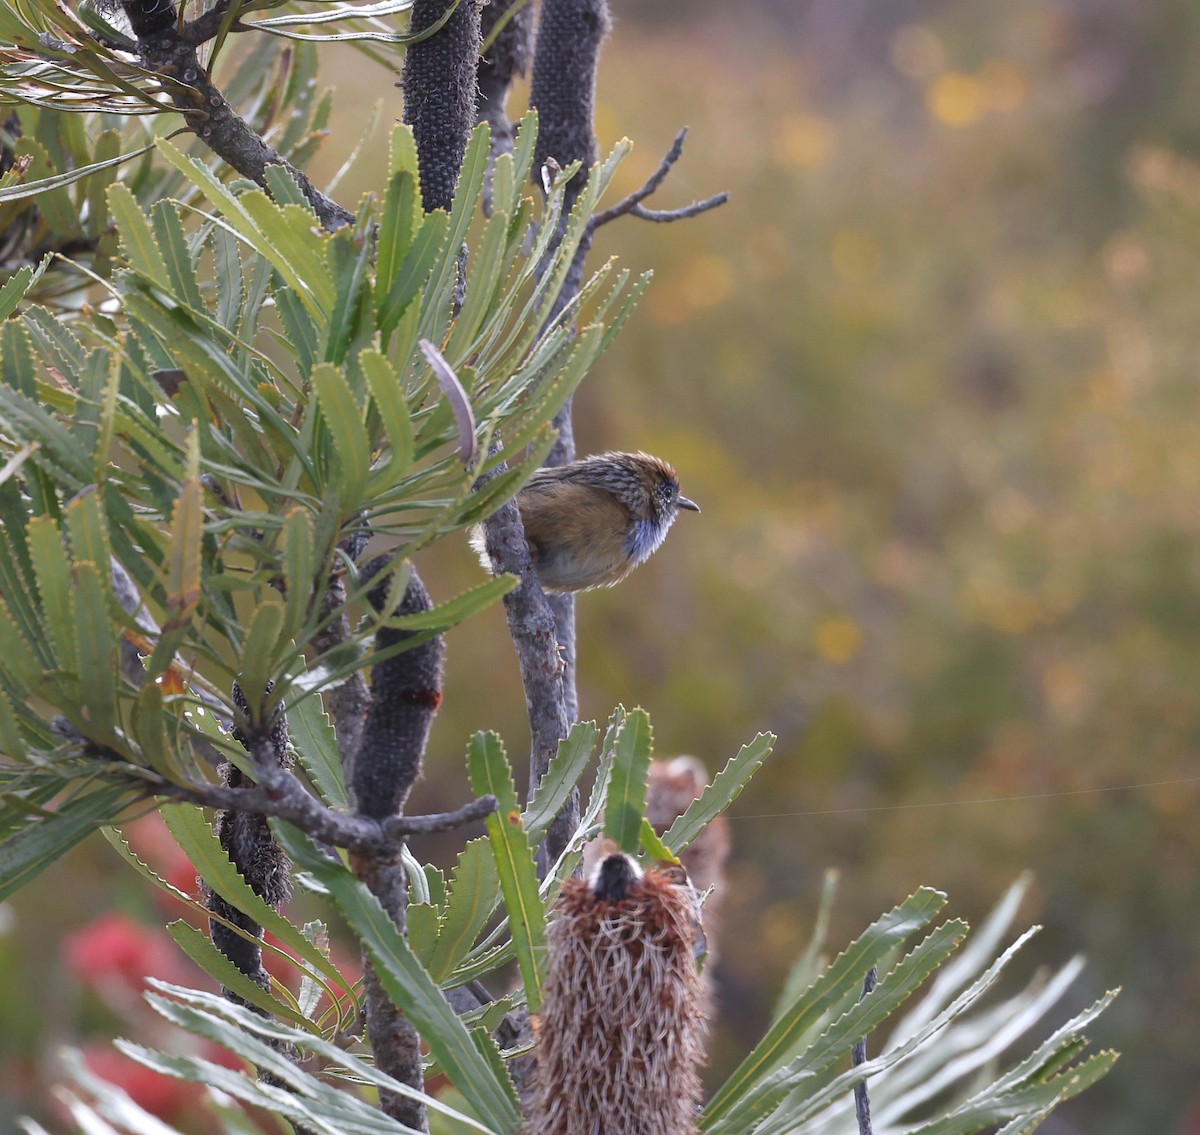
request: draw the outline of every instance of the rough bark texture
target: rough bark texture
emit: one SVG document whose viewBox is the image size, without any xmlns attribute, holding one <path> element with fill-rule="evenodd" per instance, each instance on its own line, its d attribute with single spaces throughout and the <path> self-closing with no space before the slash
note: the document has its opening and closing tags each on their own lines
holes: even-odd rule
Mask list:
<svg viewBox="0 0 1200 1135">
<path fill-rule="evenodd" d="M 533 18 L 533 6 L 525 2 L 506 22 L 491 47 L 480 56 L 478 68 L 478 119 L 489 124 L 492 134 L 491 150 L 493 161 L 500 153 L 512 153 L 514 128 L 506 113 L 506 100 L 513 80 L 527 72 L 531 55 L 530 46 Z M 486 41 L 494 29 L 517 4 L 519 0 L 492 0 L 481 12 L 481 38 Z"/>
<path fill-rule="evenodd" d="M 564 167 L 577 160 L 584 166 L 567 187 L 563 214 L 564 222 L 587 179 L 588 169 L 597 158 L 594 122 L 596 82 L 601 47 L 610 27 L 607 0 L 544 0 L 540 12 L 530 102 L 539 112 L 539 132 L 536 154 L 538 170 L 551 157 Z M 563 713 L 568 724 L 579 717 L 576 672 L 575 600 L 572 595 L 551 596 L 549 604 L 555 623 L 562 669 Z M 549 829 L 541 855 L 541 867 L 559 856 L 579 822 L 579 797 L 576 791 Z M 572 423 L 572 400 L 567 401 L 553 420 L 559 435 L 546 463 L 555 466 L 569 463 L 577 456 Z M 551 316 L 556 317 L 580 290 L 591 240 L 589 231 L 580 244 Z M 531 757 L 531 779 L 535 784 L 545 773 L 550 757 L 535 747 Z"/>
<path fill-rule="evenodd" d="M 290 865 L 285 854 L 274 840 L 265 815 L 225 809 L 217 814 L 214 831 L 223 850 L 253 891 L 272 906 L 278 906 L 290 896 Z M 246 931 L 254 940 L 246 939 L 215 918 L 209 921 L 212 942 L 239 970 L 264 989 L 269 988 L 269 978 L 262 964 L 262 951 L 257 942 L 263 936 L 262 928 L 248 916 L 228 903 L 201 880 L 205 902 L 211 912 Z M 255 748 L 267 750 L 278 769 L 290 768 L 292 760 L 288 750 L 288 733 L 285 719 L 280 715 L 270 729 L 264 745 L 257 746 L 239 729 L 234 729 L 234 737 L 254 756 Z M 252 786 L 254 782 L 230 762 L 220 767 L 221 782 L 226 788 L 235 789 Z M 248 706 L 239 686 L 233 688 L 234 701 L 244 714 L 248 714 Z M 224 996 L 240 1004 L 246 1003 L 227 988 Z"/>
<path fill-rule="evenodd" d="M 144 66 L 162 79 L 163 87 L 187 124 L 219 156 L 240 173 L 265 187 L 265 169 L 271 165 L 283 165 L 295 179 L 325 228 L 333 230 L 353 222 L 353 215 L 315 188 L 309 179 L 274 150 L 234 111 L 199 60 L 196 47 L 204 37 L 188 26 L 179 29 L 177 7 L 168 0 L 124 0 L 122 6 L 134 31 Z"/>
<path fill-rule="evenodd" d="M 360 814 L 379 820 L 399 814 L 419 774 L 432 720 L 441 701 L 443 642 L 439 636 L 377 664 L 372 670 L 371 699 L 358 750 L 346 771 L 352 801 Z M 378 1067 L 399 1081 L 423 1089 L 419 1034 L 387 995 L 370 960 L 364 956 L 364 986 L 367 1035 Z M 387 851 L 363 851 L 352 856 L 351 868 L 376 896 L 401 934 L 407 930 L 407 877 L 397 848 Z M 381 1106 L 389 1116 L 417 1130 L 428 1129 L 425 1105 L 395 1092 L 381 1092 Z M 397 613 L 412 614 L 431 609 L 432 603 L 418 575 L 411 575 Z M 376 649 L 385 650 L 412 637 L 411 632 L 385 628 L 376 635 Z M 378 611 L 387 601 L 387 584 L 380 583 L 368 596 Z M 368 576 L 381 570 L 389 560 L 381 559 L 367 567 Z"/>
<path fill-rule="evenodd" d="M 441 702 L 444 643 L 439 636 L 377 664 L 372 670 L 370 704 L 357 751 L 347 773 L 348 786 L 358 812 L 377 820 L 399 814 L 418 776 L 432 721 Z M 414 572 L 396 614 L 414 614 L 432 609 L 432 602 L 421 580 Z M 385 650 L 414 637 L 411 632 L 383 628 L 376 637 L 376 649 Z M 387 585 L 379 585 L 368 596 L 378 611 L 387 599 Z M 387 561 L 378 561 L 370 567 L 379 570 Z"/>
<path fill-rule="evenodd" d="M 403 75 L 404 121 L 413 128 L 420 165 L 420 180 L 425 210 L 451 207 L 466 144 L 476 119 L 477 65 L 480 30 L 480 14 L 477 0 L 461 0 L 446 24 L 430 37 L 408 47 Z M 451 0 L 414 0 L 410 27 L 414 33 L 427 29 L 443 16 Z"/>
</svg>

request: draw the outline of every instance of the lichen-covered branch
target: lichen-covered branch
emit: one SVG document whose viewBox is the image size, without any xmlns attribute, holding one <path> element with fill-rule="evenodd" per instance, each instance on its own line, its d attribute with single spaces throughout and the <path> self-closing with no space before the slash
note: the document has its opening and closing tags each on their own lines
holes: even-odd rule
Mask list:
<svg viewBox="0 0 1200 1135">
<path fill-rule="evenodd" d="M 504 597 L 507 620 L 522 678 L 531 733 L 531 792 L 547 769 L 561 738 L 566 736 L 571 723 L 564 691 L 565 666 L 560 653 L 561 629 L 538 579 L 516 503 L 508 502 L 484 522 L 485 544 L 495 572 L 516 575 L 522 582 Z M 552 850 L 549 837 L 539 852 L 539 867 L 543 873 L 561 852 Z"/>
</svg>

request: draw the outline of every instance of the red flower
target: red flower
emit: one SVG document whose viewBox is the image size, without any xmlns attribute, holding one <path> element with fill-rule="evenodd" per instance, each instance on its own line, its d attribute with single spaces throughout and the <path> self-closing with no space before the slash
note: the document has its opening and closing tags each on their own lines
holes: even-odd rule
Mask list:
<svg viewBox="0 0 1200 1135">
<path fill-rule="evenodd" d="M 65 939 L 63 947 L 64 959 L 70 970 L 83 982 L 94 987 L 121 985 L 133 991 L 140 991 L 149 976 L 183 984 L 195 977 L 194 972 L 186 966 L 164 934 L 141 924 L 122 914 L 116 913 L 99 917 Z"/>
</svg>

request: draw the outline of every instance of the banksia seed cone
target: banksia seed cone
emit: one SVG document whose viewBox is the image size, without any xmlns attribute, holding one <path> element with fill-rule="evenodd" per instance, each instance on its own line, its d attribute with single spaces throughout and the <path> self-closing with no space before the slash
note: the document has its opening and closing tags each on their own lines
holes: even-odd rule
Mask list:
<svg viewBox="0 0 1200 1135">
<path fill-rule="evenodd" d="M 695 1135 L 705 1026 L 694 950 L 697 925 L 695 897 L 691 889 L 658 870 L 643 873 L 629 856 L 615 853 L 601 863 L 592 881 L 570 880 L 563 887 L 548 934 L 549 965 L 537 1035 L 536 1087 L 527 1129 L 529 1135 Z"/>
</svg>

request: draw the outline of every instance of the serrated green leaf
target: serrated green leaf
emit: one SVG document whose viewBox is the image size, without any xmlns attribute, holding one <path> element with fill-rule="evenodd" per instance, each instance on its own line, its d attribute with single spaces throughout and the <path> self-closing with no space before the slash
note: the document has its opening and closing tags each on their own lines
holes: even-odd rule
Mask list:
<svg viewBox="0 0 1200 1135">
<path fill-rule="evenodd" d="M 216 317 L 218 324 L 226 328 L 232 328 L 237 325 L 244 298 L 242 268 L 239 250 L 240 242 L 227 230 L 219 226 L 214 226 L 210 237 L 214 260 L 214 280 L 217 294 Z"/>
<path fill-rule="evenodd" d="M 836 1004 L 856 1000 L 864 974 L 893 948 L 926 925 L 945 903 L 945 894 L 923 887 L 872 925 L 841 954 L 817 979 L 800 1000 L 774 1022 L 763 1038 L 718 1091 L 706 1107 L 701 1126 L 707 1131 L 733 1113 L 764 1079 L 773 1073 L 794 1049 L 797 1039 L 803 1036 Z"/>
<path fill-rule="evenodd" d="M 336 487 L 339 502 L 347 514 L 356 511 L 365 489 L 369 469 L 370 445 L 363 419 L 363 413 L 342 371 L 330 363 L 319 363 L 313 369 L 310 377 L 322 414 L 323 420 L 329 431 L 336 459 L 328 473 L 328 482 Z"/>
<path fill-rule="evenodd" d="M 284 644 L 279 640 L 285 617 L 285 604 L 274 598 L 264 597 L 253 612 L 239 661 L 238 682 L 249 706 L 252 721 L 259 722 L 259 715 L 265 710 L 264 699 Z"/>
<path fill-rule="evenodd" d="M 360 328 L 363 304 L 369 300 L 366 293 L 367 271 L 373 248 L 372 241 L 360 239 L 356 244 L 349 229 L 342 229 L 325 243 L 327 272 L 336 281 L 336 291 L 331 314 L 325 325 L 326 339 L 323 359 L 339 367 L 345 362 L 350 345 Z"/>
<path fill-rule="evenodd" d="M 612 769 L 606 801 L 604 834 L 614 841 L 622 852 L 635 855 L 639 846 L 653 740 L 649 717 L 643 709 L 635 708 L 628 715 L 616 739 Z"/>
<path fill-rule="evenodd" d="M 507 1075 L 499 1076 L 495 1067 L 481 1052 L 474 1040 L 376 899 L 341 863 L 335 863 L 314 851 L 303 836 L 285 823 L 275 825 L 295 865 L 317 877 L 349 921 L 370 957 L 382 987 L 418 1030 L 436 1060 L 481 1119 L 497 1132 L 515 1135 L 521 1124 L 514 1087 Z"/>
<path fill-rule="evenodd" d="M 425 217 L 406 257 L 388 286 L 386 297 L 378 307 L 377 321 L 383 344 L 387 346 L 402 316 L 425 286 L 440 259 L 446 255 L 449 220 L 447 215 L 439 211 L 429 214 Z M 405 356 L 411 348 L 411 344 L 403 344 Z M 417 328 L 413 327 L 412 339 L 415 344 Z"/>
<path fill-rule="evenodd" d="M 100 494 L 92 490 L 79 495 L 68 504 L 63 511 L 70 542 L 72 558 L 76 561 L 87 561 L 98 566 L 109 565 L 111 555 L 107 531 L 107 525 Z"/>
<path fill-rule="evenodd" d="M 771 752 L 776 739 L 774 735 L 760 733 L 735 756 L 715 778 L 712 784 L 686 810 L 663 836 L 663 842 L 677 855 L 690 845 L 703 831 L 709 822 L 727 808 L 740 793 L 752 775 Z"/>
<path fill-rule="evenodd" d="M 0 756 L 13 763 L 22 762 L 26 759 L 27 749 L 12 703 L 4 689 L 0 687 Z"/>
<path fill-rule="evenodd" d="M 116 682 L 118 669 L 114 657 L 114 647 L 119 638 L 120 630 L 112 625 L 109 618 L 110 602 L 108 590 L 95 564 L 82 562 L 74 567 L 74 601 L 80 700 L 78 708 L 79 719 L 87 736 L 98 743 L 117 745 L 116 729 L 117 715 Z M 109 579 L 106 561 L 104 579 Z"/>
<path fill-rule="evenodd" d="M 481 838 L 467 843 L 460 854 L 449 884 L 444 917 L 435 952 L 429 962 L 430 976 L 439 984 L 445 981 L 473 945 L 495 910 L 499 899 L 499 881 L 489 840 Z"/>
<path fill-rule="evenodd" d="M 189 472 L 183 483 L 173 508 L 166 571 L 165 617 L 158 642 L 147 664 L 148 677 L 152 680 L 165 672 L 173 659 L 176 648 L 188 631 L 201 597 L 203 518 L 202 488 L 198 474 L 199 453 L 197 436 L 194 431 L 189 438 Z"/>
<path fill-rule="evenodd" d="M 307 1029 L 316 1028 L 300 1012 L 254 982 L 233 964 L 212 942 L 203 932 L 183 921 L 176 921 L 165 926 L 167 933 L 187 956 L 211 977 L 247 1003 Z"/>
<path fill-rule="evenodd" d="M 286 1090 L 257 1097 L 253 1102 L 261 1105 L 265 1098 L 269 1111 L 285 1113 L 297 1101 L 312 1101 L 306 1126 L 332 1134 L 343 1131 L 368 1131 L 376 1135 L 406 1130 L 380 1113 L 372 1100 L 319 1080 L 281 1054 L 289 1045 L 320 1058 L 321 1063 L 343 1068 L 353 1080 L 422 1100 L 430 1111 L 455 1124 L 453 1131 L 485 1135 L 509 1135 L 504 1129 L 485 1125 L 447 1106 L 437 1099 L 400 1084 L 375 1067 L 374 1063 L 330 1042 L 259 1014 L 212 994 L 171 986 L 151 979 L 151 984 L 171 998 L 152 993 L 149 1001 L 165 1017 L 190 1032 L 212 1039 L 256 1065 L 261 1066 L 259 1056 L 271 1058 L 265 1066 L 274 1070 L 273 1062 L 281 1060 L 288 1066 L 279 1068 Z M 238 1091 L 260 1088 L 251 1077 L 242 1076 Z M 270 1104 L 274 1094 L 285 1100 L 284 1108 Z"/>
<path fill-rule="evenodd" d="M 340 752 L 332 722 L 325 712 L 319 697 L 314 695 L 302 699 L 287 708 L 289 732 L 299 761 L 326 805 L 343 810 L 349 810 L 348 794 L 345 787 Z"/>
<path fill-rule="evenodd" d="M 352 985 L 333 964 L 296 926 L 267 903 L 251 889 L 223 849 L 199 809 L 189 805 L 169 805 L 161 809 L 165 824 L 208 886 L 236 909 L 242 912 L 271 934 L 313 973 L 321 975 L 332 986 L 348 989 Z"/>
<path fill-rule="evenodd" d="M 755 1125 L 794 1090 L 803 1110 L 786 1116 L 780 1126 L 789 1129 L 803 1121 L 822 1106 L 820 1094 L 837 1074 L 848 1050 L 894 1012 L 958 946 L 968 930 L 964 922 L 953 920 L 938 927 L 886 975 L 869 995 L 858 999 L 829 1025 L 807 1049 L 776 1075 L 766 1077 L 740 1102 L 730 1117 L 738 1129 Z"/>
<path fill-rule="evenodd" d="M 146 279 L 169 292 L 170 280 L 165 261 L 141 206 L 127 185 L 117 181 L 108 190 L 109 208 L 117 227 L 120 245 L 129 266 Z"/>
<path fill-rule="evenodd" d="M 413 171 L 402 169 L 393 172 L 389 180 L 380 216 L 378 246 L 376 265 L 376 303 L 378 309 L 386 297 L 400 265 L 409 253 L 416 234 L 419 230 L 422 220 L 417 179 Z M 393 133 L 393 147 L 396 141 Z"/>
<path fill-rule="evenodd" d="M 310 605 L 313 601 L 313 583 L 316 577 L 312 520 L 308 511 L 295 507 L 284 515 L 281 535 L 286 596 L 285 615 L 281 632 L 284 639 L 296 638 L 308 619 Z"/>
<path fill-rule="evenodd" d="M 428 630 L 444 631 L 464 621 L 493 604 L 519 584 L 519 578 L 505 575 L 491 579 L 468 590 L 428 611 L 402 615 L 392 615 L 381 618 L 378 624 L 396 629 L 411 631 Z"/>
<path fill-rule="evenodd" d="M 332 283 L 322 278 L 322 265 L 311 233 L 306 241 L 303 230 L 311 225 L 311 214 L 306 210 L 291 206 L 294 211 L 291 221 L 260 191 L 237 197 L 200 161 L 185 154 L 163 137 L 155 142 L 161 154 L 218 209 L 224 222 L 260 255 L 275 268 L 308 309 L 313 319 L 324 320 L 328 314 Z"/>
<path fill-rule="evenodd" d="M 370 349 L 359 353 L 358 361 L 372 399 L 372 404 L 383 426 L 389 450 L 387 462 L 382 468 L 374 470 L 371 476 L 371 490 L 373 494 L 383 493 L 399 484 L 411 469 L 414 452 L 413 428 L 400 378 L 390 363 L 378 350 Z"/>
<path fill-rule="evenodd" d="M 77 649 L 74 616 L 71 603 L 73 593 L 69 563 L 58 526 L 51 517 L 33 517 L 27 527 L 28 548 L 37 578 L 41 614 L 52 645 L 57 667 L 77 673 Z"/>
<path fill-rule="evenodd" d="M 411 900 L 407 908 L 408 930 L 408 939 L 417 958 L 421 965 L 428 970 L 430 959 L 436 954 L 441 920 L 441 911 L 437 906 L 429 903 L 418 903 Z"/>
<path fill-rule="evenodd" d="M 207 314 L 206 307 L 201 295 L 190 251 L 179 214 L 179 206 L 174 202 L 164 200 L 157 203 L 152 212 L 153 229 L 157 246 L 172 285 L 172 294 L 195 312 Z"/>
<path fill-rule="evenodd" d="M 662 842 L 648 818 L 643 817 L 641 821 L 639 841 L 642 850 L 648 858 L 654 861 L 678 864 L 679 860 Z"/>
<path fill-rule="evenodd" d="M 479 796 L 490 794 L 496 797 L 499 808 L 485 820 L 508 915 L 510 931 L 531 1012 L 536 1012 L 540 1005 L 545 961 L 545 916 L 539 890 L 534 851 L 521 822 L 520 808 L 510 768 L 500 741 L 494 733 L 476 733 L 468 747 L 468 771 L 473 790 Z"/>
<path fill-rule="evenodd" d="M 595 722 L 577 722 L 560 742 L 556 753 L 535 790 L 523 816 L 523 822 L 531 842 L 537 845 L 583 775 L 594 752 L 599 738 L 599 728 Z"/>
</svg>

